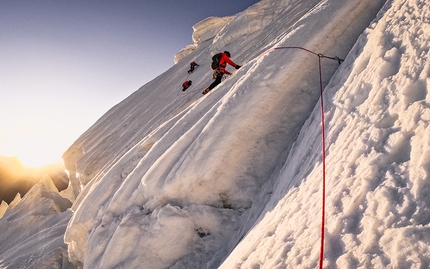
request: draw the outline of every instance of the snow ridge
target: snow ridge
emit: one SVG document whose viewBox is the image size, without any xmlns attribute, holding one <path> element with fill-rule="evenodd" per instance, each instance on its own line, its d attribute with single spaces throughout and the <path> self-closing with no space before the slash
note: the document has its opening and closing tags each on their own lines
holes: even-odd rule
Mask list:
<svg viewBox="0 0 430 269">
<path fill-rule="evenodd" d="M 267 48 L 292 44 L 299 44 L 328 55 L 335 53 L 343 58 L 382 5 L 382 1 L 357 5 L 354 1 L 343 3 L 320 1 L 305 1 L 298 5 L 291 5 L 289 1 L 264 1 L 258 4 L 267 20 L 257 25 L 247 23 L 259 17 L 255 14 L 259 9 L 253 7 L 237 15 L 212 39 L 203 41 L 179 63 L 115 107 L 79 139 L 71 150 L 85 147 L 85 154 L 77 163 L 82 185 L 86 185 L 73 206 L 75 212 L 68 226 L 65 237 L 72 260 L 89 268 L 138 267 L 143 264 L 155 268 L 185 268 L 217 267 L 234 248 L 234 244 L 223 248 L 231 237 L 235 242 L 242 236 L 234 231 L 245 225 L 239 221 L 245 216 L 261 211 L 262 204 L 255 204 L 255 198 L 261 187 L 283 163 L 303 124 L 319 99 L 318 59 L 313 55 L 295 51 L 276 51 L 257 58 Z M 199 67 L 191 76 L 197 92 L 187 91 L 188 95 L 178 95 L 172 85 L 181 85 L 189 61 L 207 64 L 213 51 L 230 50 L 235 61 L 246 64 L 209 95 L 201 98 L 198 89 L 208 85 L 211 74 Z M 337 62 L 325 63 L 322 83 L 327 84 L 338 66 Z M 343 18 L 346 13 L 350 14 L 350 21 L 332 22 L 329 13 Z M 112 246 L 122 245 L 126 242 L 134 242 L 118 255 Z M 160 98 L 160 90 L 170 89 L 172 94 Z M 339 43 L 324 43 L 329 34 Z M 275 2 L 278 10 L 274 15 L 269 15 Z M 173 250 L 168 247 L 173 245 L 183 246 Z M 367 16 L 357 16 L 367 10 Z M 326 20 L 325 27 L 321 27 L 322 20 Z M 65 160 L 73 151 L 65 153 Z M 349 35 L 344 34 L 347 28 Z"/>
</svg>

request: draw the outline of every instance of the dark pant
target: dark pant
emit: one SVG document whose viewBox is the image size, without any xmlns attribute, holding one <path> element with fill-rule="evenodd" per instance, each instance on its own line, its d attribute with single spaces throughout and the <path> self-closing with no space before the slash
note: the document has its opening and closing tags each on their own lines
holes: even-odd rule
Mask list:
<svg viewBox="0 0 430 269">
<path fill-rule="evenodd" d="M 221 73 L 218 73 L 215 79 L 215 80 L 208 88 L 211 90 L 221 83 L 222 78 L 224 74 L 220 72 Z"/>
</svg>

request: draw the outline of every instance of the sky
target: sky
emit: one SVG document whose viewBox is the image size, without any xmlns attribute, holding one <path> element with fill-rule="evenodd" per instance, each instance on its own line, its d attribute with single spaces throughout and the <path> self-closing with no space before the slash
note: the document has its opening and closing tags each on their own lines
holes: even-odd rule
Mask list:
<svg viewBox="0 0 430 269">
<path fill-rule="evenodd" d="M 192 44 L 193 25 L 210 16 L 231 16 L 259 1 L 255 0 L 227 1 L 229 0 L 209 1 L 192 0 L 188 1 L 160 0 L 156 1 L 81 1 L 52 1 L 47 0 L 25 1 L 12 1 L 0 0 L 0 7 L 0 82 L 0 155 L 9 156 L 17 156 L 26 166 L 39 166 L 59 161 L 63 152 L 104 113 L 142 86 L 175 64 L 172 57 L 187 45 Z"/>
</svg>

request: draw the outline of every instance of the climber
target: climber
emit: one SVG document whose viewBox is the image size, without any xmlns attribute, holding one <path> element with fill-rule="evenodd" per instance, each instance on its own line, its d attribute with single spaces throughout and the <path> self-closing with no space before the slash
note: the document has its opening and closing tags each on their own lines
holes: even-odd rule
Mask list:
<svg viewBox="0 0 430 269">
<path fill-rule="evenodd" d="M 226 70 L 226 67 L 227 63 L 236 68 L 237 69 L 238 69 L 242 66 L 236 64 L 230 59 L 231 55 L 228 51 L 224 51 L 213 56 L 212 59 L 211 67 L 214 71 L 214 77 L 215 81 L 207 88 L 202 92 L 202 94 L 206 94 L 207 93 L 214 88 L 219 84 L 220 84 L 224 74 L 230 75 L 231 73 Z"/>
<path fill-rule="evenodd" d="M 185 81 L 182 85 L 183 88 L 182 91 L 185 91 L 190 85 L 191 87 L 192 81 L 190 80 Z"/>
<path fill-rule="evenodd" d="M 194 61 L 190 63 L 190 70 L 188 70 L 188 74 L 193 73 L 194 69 L 199 66 L 196 62 L 195 63 Z"/>
</svg>

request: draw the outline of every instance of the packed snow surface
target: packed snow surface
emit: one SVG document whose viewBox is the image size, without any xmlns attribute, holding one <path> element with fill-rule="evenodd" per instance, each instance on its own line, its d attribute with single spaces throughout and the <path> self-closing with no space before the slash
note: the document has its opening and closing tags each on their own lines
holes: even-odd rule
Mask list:
<svg viewBox="0 0 430 269">
<path fill-rule="evenodd" d="M 178 56 L 178 63 L 110 110 L 74 143 L 64 155 L 72 182 L 69 189 L 78 195 L 70 210 L 58 210 L 52 214 L 58 220 L 42 223 L 26 220 L 36 208 L 28 196 L 7 209 L 0 223 L 12 238 L 23 228 L 4 225 L 18 208 L 30 232 L 53 223 L 60 230 L 65 228 L 64 238 L 70 260 L 64 262 L 64 245 L 54 243 L 60 237 L 45 235 L 47 251 L 33 255 L 40 264 L 57 261 L 58 268 L 229 268 L 317 268 L 320 256 L 322 193 L 322 148 L 320 78 L 323 88 L 326 154 L 326 198 L 324 268 L 427 268 L 430 264 L 430 95 L 429 90 L 430 4 L 419 0 L 307 0 L 299 1 L 263 0 L 229 19 L 225 25 L 214 24 L 216 35 L 207 20 L 197 25 L 205 37 Z M 233 61 L 242 66 L 207 95 L 200 94 L 213 80 L 209 65 L 213 53 L 230 50 Z M 25 237 L 10 244 L 0 243 L 0 266 L 8 268 L 11 261 L 10 249 L 27 248 L 36 244 Z M 187 73 L 191 60 L 201 65 L 191 74 Z M 194 82 L 185 93 L 180 90 L 185 79 Z M 30 259 L 23 258 L 15 263 L 30 268 Z M 345 59 L 342 64 L 316 54 Z M 49 196 L 58 204 L 63 198 Z"/>
</svg>

